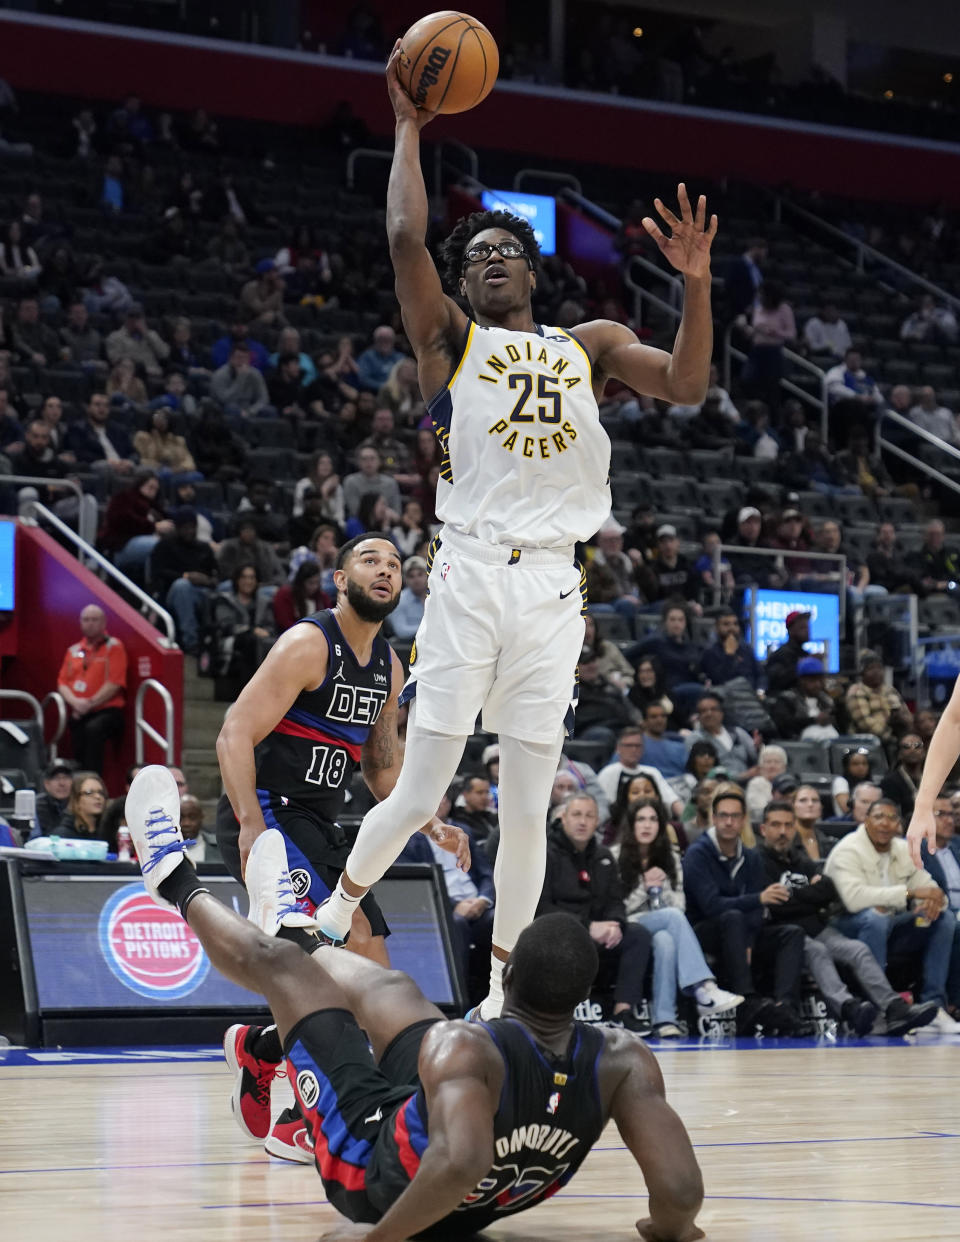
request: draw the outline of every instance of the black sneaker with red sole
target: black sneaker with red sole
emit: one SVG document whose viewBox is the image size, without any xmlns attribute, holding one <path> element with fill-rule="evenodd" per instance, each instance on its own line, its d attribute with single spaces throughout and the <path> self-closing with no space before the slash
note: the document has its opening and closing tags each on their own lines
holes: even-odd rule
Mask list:
<svg viewBox="0 0 960 1242">
<path fill-rule="evenodd" d="M 304 1120 L 295 1106 L 281 1112 L 264 1144 L 265 1150 L 273 1156 L 293 1162 L 308 1164 L 314 1164 L 314 1144 Z"/>
</svg>

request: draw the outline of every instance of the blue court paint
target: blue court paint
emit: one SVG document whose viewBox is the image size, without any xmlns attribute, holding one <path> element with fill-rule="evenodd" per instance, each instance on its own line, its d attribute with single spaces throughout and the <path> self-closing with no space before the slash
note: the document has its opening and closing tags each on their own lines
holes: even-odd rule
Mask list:
<svg viewBox="0 0 960 1242">
<path fill-rule="evenodd" d="M 72 1048 L 28 1048 L 16 1046 L 0 1049 L 0 1069 L 10 1067 L 119 1063 L 138 1064 L 154 1062 L 215 1062 L 223 1059 L 222 1047 L 205 1045 L 150 1048 L 96 1047 Z"/>
</svg>

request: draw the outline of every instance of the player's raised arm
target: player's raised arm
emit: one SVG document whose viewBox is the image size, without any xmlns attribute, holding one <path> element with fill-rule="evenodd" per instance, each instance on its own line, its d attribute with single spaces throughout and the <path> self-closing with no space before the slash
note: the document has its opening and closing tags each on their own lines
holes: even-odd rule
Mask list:
<svg viewBox="0 0 960 1242">
<path fill-rule="evenodd" d="M 386 73 L 388 90 L 396 117 L 395 149 L 388 186 L 386 218 L 388 239 L 405 332 L 418 357 L 423 372 L 424 354 L 435 350 L 446 354 L 448 341 L 460 340 L 465 329 L 466 317 L 456 304 L 444 294 L 439 275 L 426 245 L 428 202 L 420 161 L 419 131 L 435 114 L 416 107 L 402 86 L 398 74 L 400 47 L 399 40 L 388 61 Z M 445 373 L 425 396 L 429 399 L 446 378 Z"/>
<path fill-rule="evenodd" d="M 239 847 L 242 867 L 246 867 L 246 860 L 253 842 L 266 828 L 256 790 L 256 769 L 254 749 L 281 720 L 302 690 L 319 686 L 326 674 L 326 645 L 315 642 L 312 627 L 294 626 L 277 641 L 229 711 L 217 739 L 216 748 L 225 790 L 240 826 Z"/>
<path fill-rule="evenodd" d="M 960 678 L 957 679 L 949 701 L 937 725 L 930 742 L 907 833 L 907 839 L 912 860 L 917 867 L 923 867 L 922 842 L 926 841 L 930 853 L 936 853 L 935 819 L 933 812 L 933 803 L 940 793 L 960 753 Z"/>
<path fill-rule="evenodd" d="M 493 1120 L 496 1103 L 490 1080 L 490 1049 L 483 1047 L 476 1031 L 445 1032 L 442 1042 L 434 1041 L 428 1046 L 429 1058 L 421 1054 L 420 1078 L 424 1089 L 429 1117 L 429 1141 L 414 1178 L 367 1236 L 367 1242 L 396 1242 L 415 1237 L 425 1229 L 453 1212 L 489 1171 L 494 1162 Z"/>
<path fill-rule="evenodd" d="M 638 1231 L 645 1242 L 692 1242 L 705 1236 L 695 1223 L 703 1198 L 702 1176 L 684 1124 L 666 1101 L 662 1076 L 653 1054 L 634 1036 L 626 1036 L 614 1055 L 623 1059 L 625 1073 L 611 1100 L 611 1115 L 624 1141 L 640 1167 L 649 1195 L 649 1217 L 636 1222 Z"/>
<path fill-rule="evenodd" d="M 670 228 L 670 236 L 665 235 L 653 219 L 645 216 L 643 224 L 673 267 L 684 277 L 684 299 L 683 312 L 672 354 L 643 344 L 629 328 L 606 320 L 582 325 L 575 330 L 589 350 L 600 378 L 616 378 L 640 393 L 677 404 L 697 404 L 705 400 L 713 345 L 710 251 L 719 224 L 714 214 L 707 223 L 705 196 L 700 195 L 694 212 L 683 183 L 678 186 L 679 217 L 658 198 L 653 201 L 664 224 Z"/>
</svg>

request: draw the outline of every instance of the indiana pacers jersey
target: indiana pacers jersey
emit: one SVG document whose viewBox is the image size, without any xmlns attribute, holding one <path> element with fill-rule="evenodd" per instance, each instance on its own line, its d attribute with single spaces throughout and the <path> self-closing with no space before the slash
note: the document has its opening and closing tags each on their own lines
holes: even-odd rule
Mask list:
<svg viewBox="0 0 960 1242">
<path fill-rule="evenodd" d="M 594 536 L 612 508 L 609 483 L 610 441 L 600 422 L 591 382 L 591 362 L 583 346 L 566 330 L 538 325 L 535 332 L 521 332 L 469 323 L 461 358 L 447 385 L 430 401 L 429 414 L 444 451 L 437 491 L 436 514 L 450 529 L 491 544 L 561 549 Z"/>
</svg>

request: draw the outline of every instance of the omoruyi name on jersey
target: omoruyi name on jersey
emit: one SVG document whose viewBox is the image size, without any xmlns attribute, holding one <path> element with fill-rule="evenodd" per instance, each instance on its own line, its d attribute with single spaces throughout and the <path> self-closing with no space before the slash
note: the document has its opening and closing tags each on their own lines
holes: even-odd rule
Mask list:
<svg viewBox="0 0 960 1242">
<path fill-rule="evenodd" d="M 501 1159 L 509 1154 L 518 1152 L 524 1148 L 551 1154 L 561 1160 L 580 1142 L 579 1138 L 563 1128 L 544 1124 L 533 1123 L 515 1128 L 509 1137 L 496 1138 L 495 1147 L 497 1157 Z"/>
</svg>

